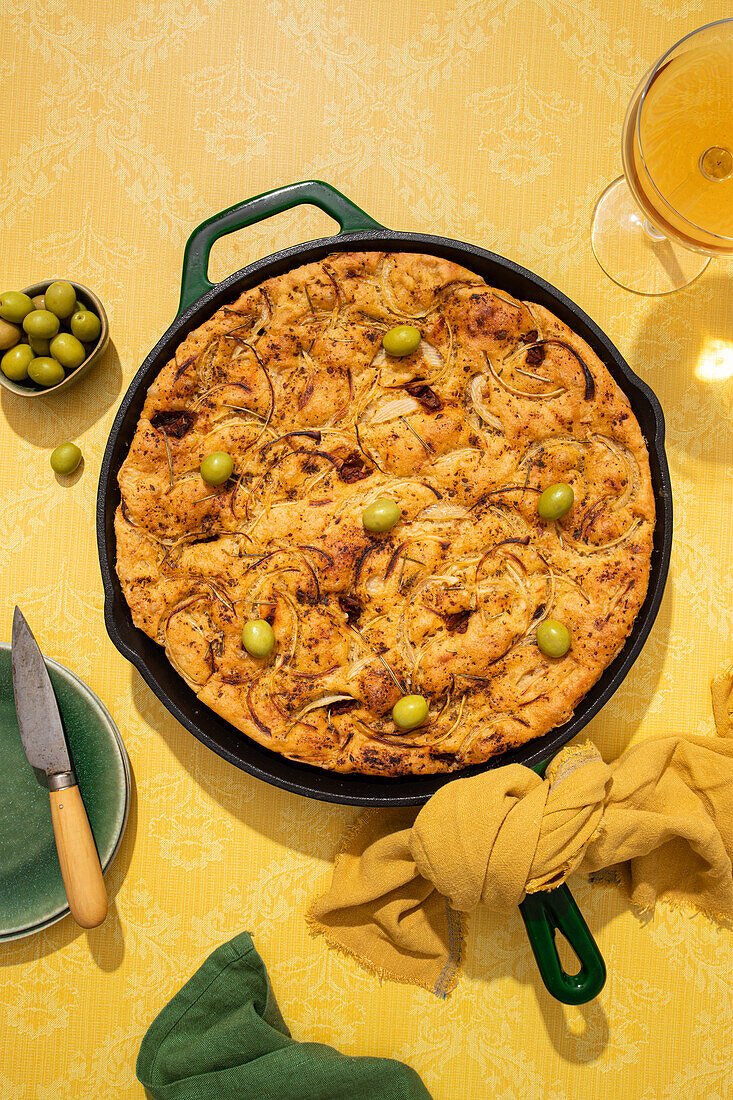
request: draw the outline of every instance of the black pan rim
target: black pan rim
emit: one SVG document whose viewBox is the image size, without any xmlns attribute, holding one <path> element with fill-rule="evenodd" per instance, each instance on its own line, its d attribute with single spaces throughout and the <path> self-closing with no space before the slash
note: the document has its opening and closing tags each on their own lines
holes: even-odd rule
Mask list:
<svg viewBox="0 0 733 1100">
<path fill-rule="evenodd" d="M 445 237 L 383 229 L 348 233 L 297 244 L 256 261 L 224 279 L 180 314 L 146 357 L 126 391 L 113 422 L 101 466 L 97 504 L 97 541 L 105 597 L 104 612 L 106 629 L 113 644 L 134 667 L 169 712 L 201 742 L 224 759 L 257 778 L 285 790 L 320 801 L 363 806 L 402 806 L 422 804 L 445 783 L 513 762 L 537 768 L 580 732 L 617 690 L 643 648 L 661 605 L 669 566 L 672 538 L 672 490 L 664 447 L 664 419 L 660 403 L 649 386 L 634 373 L 609 338 L 584 311 L 550 283 L 511 260 L 480 247 Z M 118 444 L 133 405 L 160 369 L 175 345 L 225 301 L 271 276 L 355 246 L 394 249 L 395 244 L 403 250 L 446 255 L 470 269 L 472 259 L 482 267 L 490 266 L 523 285 L 522 297 L 531 300 L 539 294 L 560 317 L 572 317 L 573 327 L 589 342 L 631 401 L 646 406 L 653 430 L 644 432 L 649 451 L 657 512 L 652 568 L 647 596 L 624 648 L 581 702 L 570 720 L 547 734 L 483 764 L 451 773 L 393 778 L 337 773 L 288 760 L 247 738 L 202 705 L 182 680 L 176 693 L 189 703 L 186 709 L 162 686 L 141 649 L 145 642 L 159 650 L 163 675 L 172 669 L 159 646 L 133 626 L 111 560 L 110 522 L 119 500 L 116 479 L 119 464 Z M 236 734 L 238 753 L 228 748 L 204 728 L 221 725 Z"/>
</svg>

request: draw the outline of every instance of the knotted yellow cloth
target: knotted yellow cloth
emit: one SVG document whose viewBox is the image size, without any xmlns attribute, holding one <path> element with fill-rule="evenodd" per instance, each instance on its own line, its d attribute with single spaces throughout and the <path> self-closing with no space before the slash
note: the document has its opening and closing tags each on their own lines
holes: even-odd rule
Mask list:
<svg viewBox="0 0 733 1100">
<path fill-rule="evenodd" d="M 312 905 L 308 917 L 313 929 L 383 977 L 424 986 L 442 997 L 455 986 L 460 966 L 462 931 L 460 915 L 482 904 L 499 911 L 514 909 L 527 893 L 560 886 L 571 871 L 591 873 L 610 867 L 638 910 L 650 910 L 658 898 L 690 905 L 716 918 L 733 918 L 733 667 L 713 681 L 713 701 L 718 737 L 663 737 L 641 742 L 607 765 L 591 743 L 564 749 L 549 766 L 544 779 L 522 765 L 511 765 L 444 785 L 421 810 L 366 811 L 348 835 L 336 860 L 331 890 Z"/>
</svg>

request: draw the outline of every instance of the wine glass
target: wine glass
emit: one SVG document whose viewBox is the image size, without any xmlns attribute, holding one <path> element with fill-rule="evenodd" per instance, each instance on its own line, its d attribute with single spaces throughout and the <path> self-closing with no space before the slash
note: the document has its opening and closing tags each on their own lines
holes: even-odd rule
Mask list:
<svg viewBox="0 0 733 1100">
<path fill-rule="evenodd" d="M 592 225 L 592 247 L 599 264 L 616 283 L 638 294 L 661 295 L 687 286 L 705 269 L 711 256 L 733 258 L 733 17 L 708 24 L 687 35 L 661 57 L 636 88 L 625 116 L 622 140 L 623 176 L 610 185 L 598 199 Z"/>
</svg>

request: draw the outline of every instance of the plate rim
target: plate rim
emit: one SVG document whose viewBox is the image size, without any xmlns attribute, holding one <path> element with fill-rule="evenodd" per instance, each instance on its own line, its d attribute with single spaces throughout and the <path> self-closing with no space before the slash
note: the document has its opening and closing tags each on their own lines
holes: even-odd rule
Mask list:
<svg viewBox="0 0 733 1100">
<path fill-rule="evenodd" d="M 102 865 L 103 875 L 109 869 L 118 853 L 124 836 L 129 816 L 132 785 L 132 773 L 128 753 L 118 727 L 108 709 L 96 693 L 74 672 L 59 661 L 43 654 L 45 665 L 53 669 L 87 700 L 98 713 L 118 752 L 122 765 L 124 780 L 124 802 L 121 823 L 111 851 Z M 0 945 L 24 938 L 47 929 L 71 913 L 67 902 L 61 909 L 42 919 L 20 929 L 4 932 L 0 927 Z M 0 641 L 0 649 L 10 653 L 12 644 Z"/>
</svg>

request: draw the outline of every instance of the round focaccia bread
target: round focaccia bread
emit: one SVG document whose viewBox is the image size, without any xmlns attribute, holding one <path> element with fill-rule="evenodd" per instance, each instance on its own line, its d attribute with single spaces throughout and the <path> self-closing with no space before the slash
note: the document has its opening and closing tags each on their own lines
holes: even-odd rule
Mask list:
<svg viewBox="0 0 733 1100">
<path fill-rule="evenodd" d="M 117 569 L 135 624 L 166 648 L 168 659 L 200 700 L 247 736 L 286 757 L 336 771 L 389 776 L 450 771 L 486 760 L 562 724 L 623 646 L 647 591 L 655 513 L 646 444 L 627 399 L 590 347 L 544 307 L 517 301 L 462 267 L 428 254 L 341 253 L 286 273 L 246 292 L 186 337 L 152 385 L 119 479 L 122 501 L 116 515 Z M 554 660 L 537 649 L 536 628 L 547 616 L 566 624 L 573 640 L 568 655 Z M 575 504 L 559 521 L 543 521 L 536 508 L 541 490 L 558 481 L 572 485 Z M 390 711 L 401 695 L 422 694 L 430 702 L 427 722 L 408 733 L 396 727 Z M 243 624 L 264 617 L 273 627 L 277 646 L 270 657 L 256 660 L 242 646 Z M 361 522 L 364 509 L 381 496 L 398 502 L 402 519 L 386 534 L 371 534 Z M 396 324 L 412 324 L 422 333 L 418 350 L 400 359 L 385 353 L 382 336 Z M 200 477 L 199 464 L 213 450 L 231 454 L 235 470 L 226 484 L 213 488 Z"/>
</svg>

